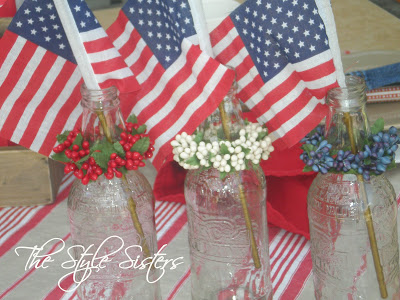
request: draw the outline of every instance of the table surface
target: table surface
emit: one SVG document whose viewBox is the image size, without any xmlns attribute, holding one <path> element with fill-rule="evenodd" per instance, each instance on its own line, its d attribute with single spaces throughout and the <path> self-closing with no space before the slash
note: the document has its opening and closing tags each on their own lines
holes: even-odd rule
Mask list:
<svg viewBox="0 0 400 300">
<path fill-rule="evenodd" d="M 61 268 L 61 263 L 69 260 L 66 251 L 62 251 L 54 257 L 54 262 L 50 263 L 48 269 L 34 268 L 25 270 L 25 265 L 28 259 L 30 251 L 19 250 L 20 256 L 16 255 L 14 249 L 21 246 L 30 247 L 40 245 L 53 238 L 62 239 L 65 243 L 65 249 L 72 245 L 67 214 L 66 199 L 73 177 L 67 175 L 62 184 L 57 199 L 54 204 L 45 206 L 0 208 L 0 299 L 9 299 L 13 300 L 26 299 L 39 300 L 78 299 L 75 291 L 65 293 L 58 286 L 58 280 L 69 272 Z M 283 299 L 290 300 L 297 299 L 306 300 L 313 299 L 313 289 L 311 273 L 312 267 L 309 242 L 303 237 L 275 227 L 269 227 L 271 273 L 274 290 L 274 299 Z M 178 266 L 175 270 L 167 270 L 160 282 L 163 300 L 170 299 L 185 300 L 190 299 L 190 261 L 187 236 L 187 222 L 185 205 L 177 203 L 162 202 L 156 201 L 156 222 L 158 246 L 167 245 L 163 253 L 167 253 L 167 258 L 183 257 L 183 264 Z M 388 171 L 388 178 L 393 183 L 397 196 L 400 191 L 400 169 Z M 155 175 L 155 170 L 147 166 L 143 171 L 152 185 Z M 75 286 L 71 275 L 62 280 L 61 285 L 70 289 Z M 60 249 L 62 242 L 53 241 L 49 246 L 53 246 L 52 253 Z"/>
</svg>

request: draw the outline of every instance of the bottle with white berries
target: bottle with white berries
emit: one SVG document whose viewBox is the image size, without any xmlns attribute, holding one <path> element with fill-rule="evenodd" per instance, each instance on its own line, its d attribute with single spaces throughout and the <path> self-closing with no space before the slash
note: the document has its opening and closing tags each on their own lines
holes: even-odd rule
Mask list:
<svg viewBox="0 0 400 300">
<path fill-rule="evenodd" d="M 154 198 L 150 184 L 140 171 L 127 165 L 134 155 L 120 147 L 118 154 L 114 153 L 113 144 L 127 145 L 134 137 L 127 138 L 130 123 L 125 126 L 119 107 L 116 87 L 100 90 L 88 90 L 83 86 L 81 90 L 83 112 L 81 141 L 83 135 L 82 151 L 87 151 L 82 160 L 88 159 L 89 154 L 96 152 L 95 159 L 91 156 L 88 161 L 82 164 L 82 169 L 75 169 L 74 175 L 78 177 L 73 184 L 68 197 L 68 209 L 73 247 L 71 247 L 71 253 L 76 261 L 83 259 L 101 261 L 98 268 L 92 267 L 90 272 L 83 267 L 75 273 L 75 280 L 78 284 L 77 293 L 80 299 L 132 299 L 155 300 L 161 299 L 159 283 L 154 282 L 159 275 L 156 268 L 147 263 L 157 252 L 157 245 L 154 214 Z M 79 176 L 78 172 L 84 172 L 85 176 L 90 176 L 90 181 Z M 125 175 L 118 166 L 123 164 L 128 170 Z M 130 257 L 135 258 L 135 267 L 131 264 Z M 74 160 L 74 169 L 79 165 L 79 161 Z M 74 146 L 80 145 L 75 136 Z"/>
<path fill-rule="evenodd" d="M 240 104 L 236 94 L 237 87 L 235 82 L 218 109 L 204 121 L 193 136 L 182 133 L 172 142 L 174 158 L 180 165 L 189 170 L 185 182 L 185 193 L 189 230 L 189 238 L 191 265 L 191 277 L 192 299 L 197 300 L 238 299 L 272 299 L 272 289 L 268 245 L 268 232 L 266 212 L 266 181 L 262 170 L 259 166 L 260 159 L 267 159 L 273 148 L 265 127 L 254 124 L 245 124 L 242 118 Z"/>
</svg>

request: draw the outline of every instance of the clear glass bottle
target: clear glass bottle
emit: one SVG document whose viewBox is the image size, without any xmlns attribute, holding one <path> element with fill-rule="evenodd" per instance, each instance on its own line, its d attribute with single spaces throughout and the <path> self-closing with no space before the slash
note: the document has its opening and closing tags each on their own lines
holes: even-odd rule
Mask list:
<svg viewBox="0 0 400 300">
<path fill-rule="evenodd" d="M 270 269 L 268 243 L 268 231 L 266 213 L 266 184 L 265 177 L 261 168 L 257 167 L 239 171 L 229 174 L 222 180 L 219 172 L 216 168 L 193 170 L 188 171 L 185 181 L 185 193 L 189 230 L 189 238 L 191 265 L 192 300 L 265 299 L 272 299 L 272 286 L 270 276 Z M 238 138 L 239 130 L 244 126 L 239 101 L 236 97 L 236 82 L 223 101 L 222 117 L 219 109 L 212 114 L 199 128 L 204 134 L 204 140 L 210 142 L 221 140 L 234 140 Z M 223 123 L 222 118 L 227 120 Z"/>
<path fill-rule="evenodd" d="M 101 259 L 96 259 L 93 265 L 101 268 L 93 268 L 89 277 L 82 281 L 88 274 L 84 271 L 78 272 L 76 281 L 81 282 L 78 288 L 78 295 L 80 299 L 138 299 L 151 300 L 160 299 L 159 283 L 148 283 L 158 278 L 156 269 L 147 267 L 143 270 L 130 266 L 130 261 L 137 259 L 136 267 L 147 257 L 152 256 L 157 252 L 157 245 L 154 215 L 154 199 L 151 187 L 146 178 L 138 171 L 128 171 L 123 178 L 106 179 L 104 175 L 99 176 L 97 180 L 86 185 L 82 184 L 80 180 L 76 179 L 72 186 L 68 199 L 68 208 L 73 245 L 82 245 L 74 247 L 74 256 L 77 261 L 82 257 L 89 262 L 94 257 L 88 254 L 94 254 L 97 250 L 96 257 L 107 256 L 109 260 L 101 264 Z M 119 101 L 116 87 L 100 90 L 88 90 L 83 86 L 81 90 L 83 111 L 82 130 L 84 138 L 92 144 L 107 139 L 118 141 L 120 129 L 125 127 L 119 108 Z"/>
<path fill-rule="evenodd" d="M 362 175 L 328 173 L 324 175 L 318 174 L 310 188 L 308 196 L 308 211 L 311 239 L 311 253 L 313 264 L 313 275 L 316 299 L 355 299 L 359 300 L 400 299 L 399 288 L 400 283 L 399 272 L 399 254 L 397 230 L 397 205 L 393 187 L 384 175 L 371 176 L 369 180 L 365 180 Z M 353 138 L 356 150 L 363 149 L 364 136 L 371 134 L 365 112 L 366 97 L 364 81 L 360 77 L 348 76 L 346 80 L 346 88 L 334 88 L 328 92 L 327 100 L 330 110 L 325 129 L 327 141 L 337 149 L 351 149 L 350 137 Z M 353 129 L 349 135 L 346 125 Z M 374 255 L 379 267 L 374 266 Z M 377 277 L 381 278 L 379 283 Z"/>
</svg>

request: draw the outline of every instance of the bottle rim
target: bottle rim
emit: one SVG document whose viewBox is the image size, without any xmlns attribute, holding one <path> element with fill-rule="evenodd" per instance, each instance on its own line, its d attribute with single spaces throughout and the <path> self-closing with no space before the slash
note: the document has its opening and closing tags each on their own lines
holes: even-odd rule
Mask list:
<svg viewBox="0 0 400 300">
<path fill-rule="evenodd" d="M 117 98 L 117 95 L 118 89 L 114 86 L 102 89 L 88 89 L 85 84 L 84 82 L 81 86 L 80 90 L 82 97 L 83 100 L 93 102 L 100 102 L 102 101 L 113 100 Z"/>
<path fill-rule="evenodd" d="M 345 80 L 346 86 L 333 88 L 328 91 L 326 99 L 326 103 L 331 106 L 336 107 L 348 108 L 357 107 L 361 106 L 365 104 L 367 99 L 366 96 L 366 87 L 365 80 L 358 76 L 350 75 L 346 75 Z"/>
</svg>

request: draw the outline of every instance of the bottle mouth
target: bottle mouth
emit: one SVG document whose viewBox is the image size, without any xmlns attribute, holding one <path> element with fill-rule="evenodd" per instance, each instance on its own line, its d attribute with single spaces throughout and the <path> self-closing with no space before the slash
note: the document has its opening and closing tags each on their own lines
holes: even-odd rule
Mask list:
<svg viewBox="0 0 400 300">
<path fill-rule="evenodd" d="M 118 90 L 115 86 L 108 87 L 110 88 L 100 89 L 96 90 L 88 89 L 84 83 L 83 82 L 80 89 L 83 100 L 93 102 L 97 102 L 116 99 Z"/>
<path fill-rule="evenodd" d="M 359 107 L 365 104 L 367 99 L 366 96 L 366 87 L 364 79 L 360 77 L 351 75 L 346 75 L 345 79 L 346 87 L 338 87 L 330 89 L 327 94 L 327 98 L 326 103 L 330 106 L 337 108 L 349 109 L 352 108 Z"/>
</svg>

